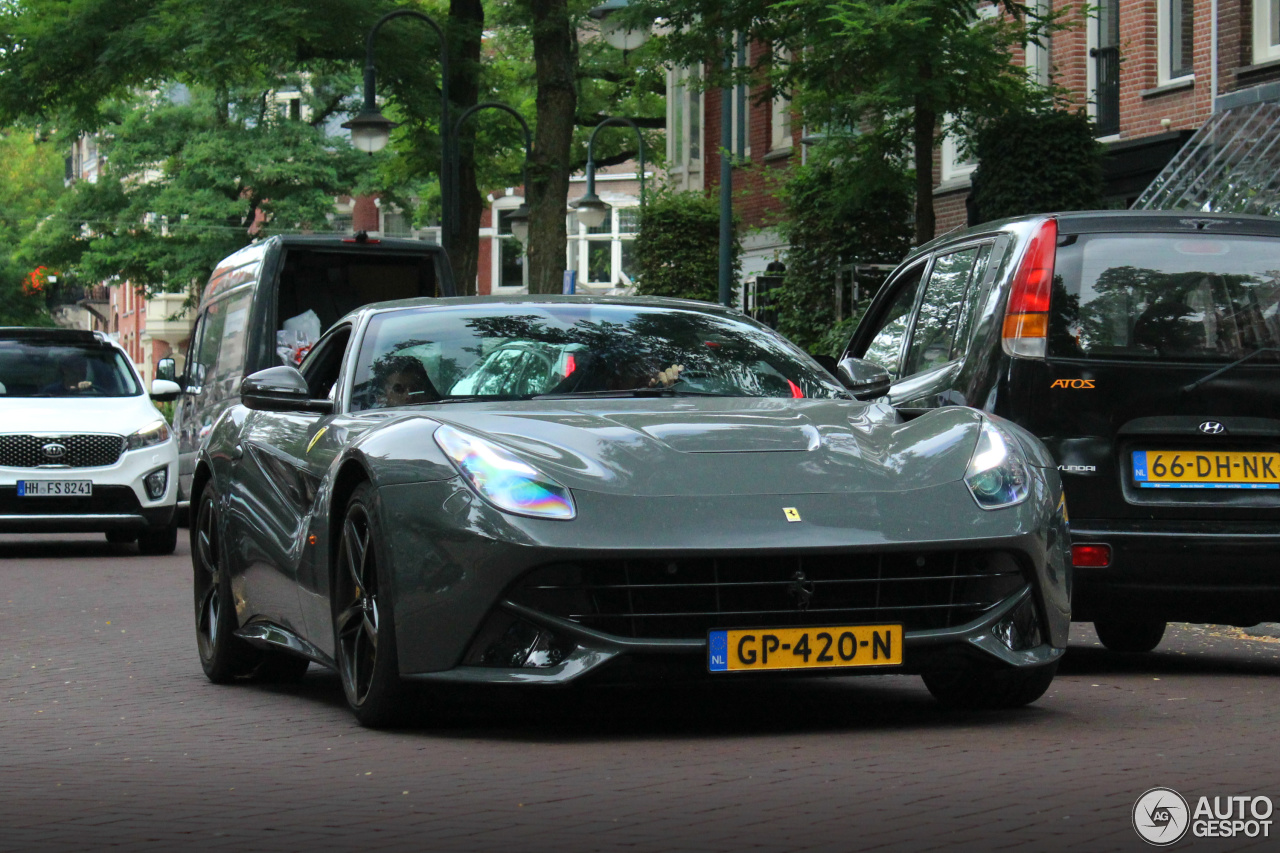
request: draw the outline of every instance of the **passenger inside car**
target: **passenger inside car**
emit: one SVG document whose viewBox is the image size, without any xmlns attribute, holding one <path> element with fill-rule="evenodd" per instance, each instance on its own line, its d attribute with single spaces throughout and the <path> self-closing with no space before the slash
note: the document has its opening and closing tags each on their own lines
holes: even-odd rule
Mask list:
<svg viewBox="0 0 1280 853">
<path fill-rule="evenodd" d="M 386 363 L 386 372 L 382 385 L 383 406 L 396 407 L 431 401 L 439 398 L 421 362 L 412 356 L 395 356 Z"/>
</svg>

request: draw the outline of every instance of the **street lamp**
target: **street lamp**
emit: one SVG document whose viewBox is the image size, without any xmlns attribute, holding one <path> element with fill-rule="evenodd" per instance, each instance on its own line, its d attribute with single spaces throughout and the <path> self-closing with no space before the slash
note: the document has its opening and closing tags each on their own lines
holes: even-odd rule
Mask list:
<svg viewBox="0 0 1280 853">
<path fill-rule="evenodd" d="M 720 304 L 731 305 L 733 288 L 732 271 L 733 220 L 732 211 L 732 87 L 725 85 L 722 89 L 721 108 L 719 270 L 718 293 Z M 588 14 L 601 22 L 601 33 L 612 46 L 620 46 L 608 35 L 612 31 L 626 27 L 617 21 L 617 13 L 629 6 L 629 0 L 607 0 L 603 4 L 591 9 Z M 722 66 L 726 72 L 732 70 L 732 53 L 726 52 Z M 645 31 L 637 47 L 649 36 Z"/>
<path fill-rule="evenodd" d="M 638 49 L 649 39 L 650 33 L 647 28 L 638 30 L 632 29 L 615 14 L 629 5 L 629 0 L 607 0 L 603 3 L 589 10 L 588 15 L 600 22 L 600 33 L 607 43 L 617 49 L 627 51 Z"/>
<path fill-rule="evenodd" d="M 588 229 L 599 227 L 606 221 L 610 211 L 610 205 L 599 198 L 595 191 L 595 166 L 593 154 L 593 146 L 597 135 L 602 128 L 612 124 L 629 126 L 635 131 L 638 141 L 638 157 L 640 188 L 640 205 L 644 206 L 644 184 L 645 168 L 643 135 L 637 124 L 631 119 L 622 117 L 606 117 L 593 130 L 587 143 L 586 190 L 584 195 L 568 205 L 575 211 L 577 220 Z M 627 0 L 611 0 L 615 3 Z"/>
<path fill-rule="evenodd" d="M 453 179 L 454 165 L 453 148 L 450 137 L 449 102 L 448 48 L 443 30 L 431 17 L 412 9 L 401 9 L 384 14 L 372 27 L 367 36 L 364 75 L 364 103 L 361 112 L 341 126 L 350 130 L 353 144 L 357 149 L 371 154 L 384 148 L 388 143 L 391 129 L 397 125 L 385 118 L 376 106 L 376 68 L 374 58 L 374 39 L 379 29 L 390 20 L 401 17 L 413 17 L 426 23 L 436 32 L 440 48 L 439 61 L 441 70 L 440 87 L 441 166 L 440 179 L 443 209 L 442 222 L 442 241 L 446 247 L 450 246 L 456 210 L 456 191 Z"/>
<path fill-rule="evenodd" d="M 525 147 L 525 159 L 522 168 L 522 180 L 525 192 L 528 193 L 527 166 L 531 157 L 532 135 L 528 123 L 518 111 L 506 104 L 499 102 L 483 102 L 471 106 L 460 115 L 452 130 L 452 135 L 456 141 L 462 126 L 471 116 L 484 109 L 495 109 L 507 112 L 518 121 L 524 133 Z M 508 215 L 508 219 L 512 228 L 512 234 L 522 246 L 527 243 L 530 213 L 527 203 L 523 203 Z M 453 165 L 457 168 L 456 160 Z"/>
</svg>

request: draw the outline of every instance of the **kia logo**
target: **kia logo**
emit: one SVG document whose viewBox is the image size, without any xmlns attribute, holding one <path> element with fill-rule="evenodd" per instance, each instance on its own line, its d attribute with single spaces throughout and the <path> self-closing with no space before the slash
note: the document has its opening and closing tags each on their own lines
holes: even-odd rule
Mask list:
<svg viewBox="0 0 1280 853">
<path fill-rule="evenodd" d="M 47 459 L 52 460 L 58 460 L 63 458 L 66 453 L 66 447 L 59 443 L 50 443 L 42 446 L 42 451 Z"/>
<path fill-rule="evenodd" d="M 1202 433 L 1209 435 L 1217 435 L 1225 433 L 1226 429 L 1221 423 L 1214 421 L 1207 421 L 1200 424 L 1198 428 Z"/>
</svg>

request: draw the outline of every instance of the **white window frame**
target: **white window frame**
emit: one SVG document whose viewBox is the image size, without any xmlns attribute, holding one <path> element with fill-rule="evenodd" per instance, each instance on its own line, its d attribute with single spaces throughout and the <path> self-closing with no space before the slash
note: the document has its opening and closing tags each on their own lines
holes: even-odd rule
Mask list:
<svg viewBox="0 0 1280 853">
<path fill-rule="evenodd" d="M 703 173 L 705 158 L 705 92 L 700 91 L 689 81 L 696 81 L 701 77 L 699 68 L 686 67 L 669 69 L 667 73 L 667 126 L 669 130 L 666 136 L 668 170 L 678 187 L 685 190 L 699 190 L 703 188 Z M 692 123 L 697 125 L 696 149 L 699 156 L 690 158 L 691 142 L 689 132 Z M 691 105 L 691 92 L 697 95 L 696 107 Z"/>
<path fill-rule="evenodd" d="M 1028 41 L 1024 48 L 1024 65 L 1031 80 L 1038 85 L 1046 86 L 1050 84 L 1052 76 L 1052 43 L 1043 46 L 1032 41 Z M 1049 11 L 1048 0 L 1032 0 L 1030 5 L 1038 15 L 1043 16 Z"/>
<path fill-rule="evenodd" d="M 1157 69 L 1159 86 L 1170 85 L 1194 80 L 1194 49 L 1192 60 L 1193 72 L 1175 77 L 1171 76 L 1171 44 L 1172 30 L 1170 16 L 1171 6 L 1174 0 L 1157 0 L 1157 34 L 1158 56 Z M 1181 2 L 1195 2 L 1195 0 L 1181 0 Z"/>
<path fill-rule="evenodd" d="M 1272 5 L 1272 0 L 1253 0 L 1253 51 L 1252 60 L 1255 65 L 1280 59 L 1280 44 L 1272 44 L 1269 36 L 1274 20 Z"/>
<path fill-rule="evenodd" d="M 622 286 L 630 286 L 632 282 L 622 269 L 622 247 L 624 242 L 633 242 L 638 235 L 637 231 L 623 233 L 620 229 L 621 210 L 638 210 L 639 199 L 611 199 L 609 217 L 610 233 L 589 234 L 586 227 L 577 222 L 576 216 L 570 215 L 568 221 L 568 267 L 577 271 L 577 292 L 596 292 Z M 610 242 L 610 282 L 592 282 L 588 281 L 590 243 Z"/>
<path fill-rule="evenodd" d="M 518 286 L 501 286 L 501 277 L 503 244 L 513 242 L 514 236 L 500 234 L 499 213 L 514 210 L 524 203 L 524 198 L 515 194 L 509 188 L 506 195 L 496 198 L 491 205 L 491 234 L 489 238 L 491 242 L 491 294 L 513 294 L 527 292 L 528 284 L 528 267 L 527 260 L 521 264 L 522 270 L 522 284 Z"/>
<path fill-rule="evenodd" d="M 946 132 L 942 140 L 940 162 L 940 181 L 944 185 L 951 181 L 969 178 L 979 165 L 976 159 L 971 161 L 962 161 L 960 153 L 960 140 L 950 132 Z M 946 122 L 950 124 L 950 116 Z"/>
<path fill-rule="evenodd" d="M 791 100 L 786 94 L 775 89 L 771 102 L 770 127 L 771 142 L 770 151 L 779 151 L 788 150 L 793 147 L 793 118 Z M 775 55 L 779 56 L 783 61 L 790 61 L 790 50 L 779 50 Z"/>
</svg>

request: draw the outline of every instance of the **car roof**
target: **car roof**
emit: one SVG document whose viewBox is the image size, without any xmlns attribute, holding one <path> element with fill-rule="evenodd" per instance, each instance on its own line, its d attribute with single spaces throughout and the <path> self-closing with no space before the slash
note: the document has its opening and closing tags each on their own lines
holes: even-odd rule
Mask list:
<svg viewBox="0 0 1280 853">
<path fill-rule="evenodd" d="M 747 319 L 741 312 L 718 304 L 694 300 L 646 296 L 606 296 L 584 295 L 532 294 L 526 295 L 473 296 L 461 297 L 422 297 L 374 303 L 359 307 L 348 314 L 343 320 L 354 320 L 365 315 L 423 307 L 457 307 L 507 304 L 514 305 L 594 304 L 690 310 L 738 319 Z"/>
<path fill-rule="evenodd" d="M 0 340 L 18 340 L 42 343 L 105 347 L 115 347 L 114 343 L 100 333 L 88 330 L 40 327 L 0 327 Z"/>
<path fill-rule="evenodd" d="M 1239 214 L 1205 213 L 1192 211 L 1097 210 L 1052 212 L 996 220 L 942 235 L 912 250 L 908 259 L 933 251 L 941 246 L 999 233 L 1025 230 L 1029 225 L 1051 217 L 1058 219 L 1059 233 L 1072 234 L 1109 233 L 1166 233 L 1175 232 L 1280 237 L 1280 219 L 1267 216 Z"/>
</svg>

